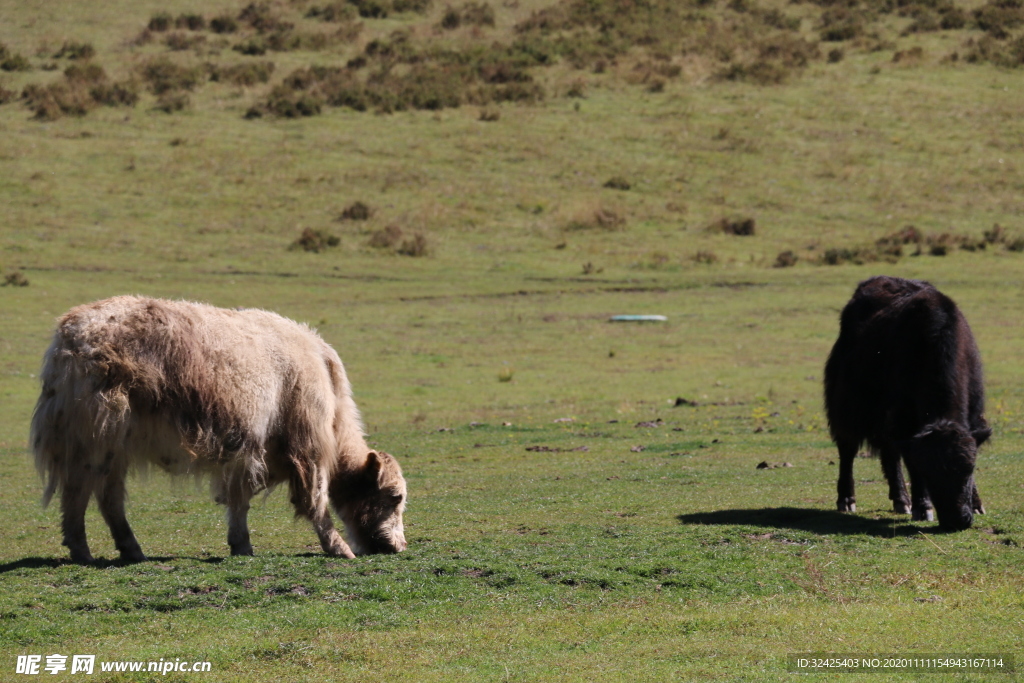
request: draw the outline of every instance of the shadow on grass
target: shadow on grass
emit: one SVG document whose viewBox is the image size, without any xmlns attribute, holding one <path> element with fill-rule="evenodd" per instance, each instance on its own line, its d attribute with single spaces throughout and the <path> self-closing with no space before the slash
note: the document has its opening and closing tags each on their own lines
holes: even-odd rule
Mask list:
<svg viewBox="0 0 1024 683">
<path fill-rule="evenodd" d="M 216 556 L 199 558 L 193 557 L 169 556 L 147 556 L 146 560 L 140 563 L 123 561 L 119 559 L 96 558 L 93 562 L 83 566 L 101 570 L 113 567 L 124 567 L 139 564 L 160 563 L 178 560 L 190 560 L 201 563 L 216 564 L 223 562 L 225 558 Z M 67 565 L 76 565 L 68 557 L 58 558 L 29 557 L 0 565 L 0 574 L 21 569 L 52 569 Z"/>
<path fill-rule="evenodd" d="M 683 524 L 706 525 L 740 525 L 804 531 L 824 535 L 842 534 L 849 535 L 861 534 L 879 537 L 912 536 L 923 532 L 918 526 L 890 518 L 872 519 L 854 514 L 825 510 L 787 507 L 773 508 L 724 510 L 686 514 L 677 517 Z M 935 527 L 928 530 L 928 534 L 943 534 L 948 532 Z"/>
</svg>

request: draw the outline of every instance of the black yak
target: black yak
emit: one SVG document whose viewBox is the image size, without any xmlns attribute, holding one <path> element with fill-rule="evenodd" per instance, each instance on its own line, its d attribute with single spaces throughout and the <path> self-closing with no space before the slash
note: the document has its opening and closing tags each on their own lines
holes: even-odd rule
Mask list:
<svg viewBox="0 0 1024 683">
<path fill-rule="evenodd" d="M 174 474 L 210 475 L 214 498 L 228 509 L 228 541 L 232 554 L 252 555 L 247 516 L 251 497 L 260 490 L 287 482 L 295 512 L 310 519 L 326 554 L 351 557 L 356 553 L 399 552 L 406 547 L 402 519 L 407 488 L 399 465 L 389 454 L 369 450 L 344 368 L 336 352 L 310 328 L 261 309 L 228 310 L 195 303 L 124 296 L 75 307 L 60 319 L 41 371 L 42 390 L 32 420 L 30 439 L 37 468 L 45 479 L 44 504 L 60 491 L 63 539 L 74 562 L 92 561 L 85 533 L 85 510 L 94 494 L 123 561 L 141 561 L 145 558 L 124 514 L 125 478 L 129 470 L 154 464 Z M 352 548 L 336 532 L 327 506 L 332 505 L 344 523 Z"/>
<path fill-rule="evenodd" d="M 864 441 L 879 455 L 896 513 L 912 512 L 913 520 L 932 520 L 933 504 L 942 528 L 958 531 L 972 526 L 973 514 L 985 512 L 973 478 L 977 449 L 992 435 L 984 417 L 984 392 L 980 356 L 968 323 L 953 301 L 927 282 L 889 277 L 875 277 L 861 283 L 841 314 L 840 334 L 825 365 L 824 382 L 825 403 L 831 435 L 839 450 L 840 464 L 837 507 L 841 511 L 856 511 L 852 469 L 857 450 Z M 911 481 L 912 501 L 907 497 L 900 459 L 905 463 Z"/>
</svg>

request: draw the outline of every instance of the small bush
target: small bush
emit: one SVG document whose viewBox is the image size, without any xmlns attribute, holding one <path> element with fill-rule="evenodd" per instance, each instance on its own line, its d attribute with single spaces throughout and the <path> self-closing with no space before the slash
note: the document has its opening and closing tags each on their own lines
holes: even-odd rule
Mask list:
<svg viewBox="0 0 1024 683">
<path fill-rule="evenodd" d="M 168 113 L 173 113 L 182 111 L 189 107 L 191 103 L 190 96 L 186 93 L 178 91 L 168 91 L 159 96 L 154 109 Z"/>
<path fill-rule="evenodd" d="M 366 204 L 360 201 L 356 201 L 344 209 L 340 216 L 340 220 L 364 221 L 369 219 L 372 214 L 371 208 Z"/>
<path fill-rule="evenodd" d="M 615 210 L 604 207 L 600 207 L 591 211 L 585 211 L 570 220 L 566 226 L 566 230 L 584 230 L 597 229 L 613 231 L 623 228 L 627 220 Z"/>
<path fill-rule="evenodd" d="M 269 82 L 275 68 L 274 62 L 268 61 L 238 64 L 228 67 L 221 67 L 215 66 L 210 70 L 210 81 L 226 82 L 241 86 L 252 86 L 257 84 Z"/>
<path fill-rule="evenodd" d="M 620 176 L 615 176 L 606 181 L 603 186 L 606 188 L 627 191 L 631 189 L 631 185 L 629 181 Z"/>
<path fill-rule="evenodd" d="M 261 56 L 265 54 L 268 48 L 266 40 L 261 36 L 253 36 L 233 46 L 233 50 L 247 56 Z"/>
<path fill-rule="evenodd" d="M 235 33 L 238 29 L 238 24 L 235 18 L 229 14 L 223 14 L 212 19 L 209 25 L 211 31 L 218 34 L 226 34 Z"/>
<path fill-rule="evenodd" d="M 175 23 L 175 27 L 179 29 L 186 29 L 192 31 L 200 31 L 206 29 L 206 20 L 202 15 L 193 13 L 183 13 L 176 18 Z"/>
<path fill-rule="evenodd" d="M 202 35 L 191 35 L 180 32 L 171 32 L 166 35 L 163 42 L 170 49 L 176 51 L 182 51 L 194 48 L 206 42 L 206 37 Z"/>
<path fill-rule="evenodd" d="M 697 263 L 709 265 L 719 262 L 719 258 L 713 251 L 707 250 L 700 250 L 693 255 L 692 260 Z"/>
<path fill-rule="evenodd" d="M 480 110 L 479 116 L 479 120 L 485 122 L 495 122 L 501 119 L 501 111 L 495 107 L 485 107 Z"/>
<path fill-rule="evenodd" d="M 143 80 L 148 83 L 151 91 L 157 95 L 176 90 L 191 90 L 198 85 L 205 75 L 204 71 L 197 67 L 185 67 L 171 61 L 165 57 L 160 57 L 145 63 L 140 67 L 140 74 Z"/>
<path fill-rule="evenodd" d="M 864 30 L 862 14 L 858 11 L 844 6 L 834 6 L 825 10 L 821 16 L 819 28 L 821 39 L 827 42 L 837 42 L 846 41 L 860 36 Z"/>
<path fill-rule="evenodd" d="M 411 239 L 404 240 L 397 250 L 397 254 L 413 257 L 420 257 L 428 255 L 428 243 L 426 238 L 422 233 L 416 232 Z"/>
<path fill-rule="evenodd" d="M 843 60 L 845 55 L 843 49 L 835 48 L 830 50 L 827 56 L 827 61 L 830 63 L 837 63 Z"/>
<path fill-rule="evenodd" d="M 751 236 L 755 234 L 756 230 L 756 223 L 755 219 L 747 217 L 748 218 L 722 218 L 711 226 L 712 230 L 717 230 L 729 235 L 744 236 Z"/>
<path fill-rule="evenodd" d="M 309 9 L 305 16 L 308 18 L 314 18 L 326 22 L 338 22 L 349 21 L 357 17 L 358 13 L 355 7 L 347 2 L 340 1 L 322 6 L 314 6 Z"/>
<path fill-rule="evenodd" d="M 399 226 L 393 225 L 389 225 L 384 228 L 376 231 L 372 234 L 369 242 L 369 246 L 380 249 L 385 248 L 394 248 L 399 245 L 403 236 L 403 232 Z"/>
<path fill-rule="evenodd" d="M 778 268 L 782 268 L 795 266 L 798 260 L 797 254 L 790 250 L 786 250 L 778 254 L 772 267 Z"/>
<path fill-rule="evenodd" d="M 298 239 L 289 246 L 289 250 L 296 250 L 301 249 L 305 251 L 317 253 L 329 247 L 337 246 L 340 242 L 339 238 L 322 231 L 309 228 L 305 228 Z"/>
<path fill-rule="evenodd" d="M 95 49 L 91 43 L 79 43 L 75 41 L 65 41 L 59 51 L 53 55 L 56 58 L 64 58 L 72 60 L 84 60 L 91 59 L 95 54 Z"/>
<path fill-rule="evenodd" d="M 992 229 L 984 232 L 983 237 L 986 242 L 990 244 L 994 244 L 1005 243 L 1008 237 L 1005 229 L 1000 224 L 994 224 Z"/>
<path fill-rule="evenodd" d="M 25 287 L 29 285 L 29 281 L 23 273 L 19 271 L 15 271 L 6 275 L 5 274 L 3 286 Z"/>
<path fill-rule="evenodd" d="M 422 14 L 429 10 L 432 5 L 432 0 L 392 0 L 392 7 L 395 12 L 413 12 Z"/>
<path fill-rule="evenodd" d="M 161 11 L 153 15 L 147 25 L 147 30 L 154 32 L 163 32 L 169 30 L 172 26 L 174 22 L 173 18 L 169 13 Z"/>
<path fill-rule="evenodd" d="M 23 55 L 16 53 L 5 57 L 0 63 L 0 69 L 7 72 L 22 72 L 31 70 L 31 64 Z"/>
</svg>

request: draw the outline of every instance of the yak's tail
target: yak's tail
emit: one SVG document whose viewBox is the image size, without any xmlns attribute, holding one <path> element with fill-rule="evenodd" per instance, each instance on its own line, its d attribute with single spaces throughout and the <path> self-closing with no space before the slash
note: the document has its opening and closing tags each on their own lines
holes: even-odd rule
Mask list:
<svg viewBox="0 0 1024 683">
<path fill-rule="evenodd" d="M 37 471 L 44 480 L 43 506 L 47 505 L 58 490 L 62 489 L 70 477 L 86 476 L 89 472 L 100 473 L 124 449 L 117 446 L 123 444 L 129 416 L 128 390 L 123 384 L 111 384 L 98 363 L 77 352 L 58 329 L 45 355 L 40 375 L 42 389 L 31 420 L 30 441 Z"/>
</svg>

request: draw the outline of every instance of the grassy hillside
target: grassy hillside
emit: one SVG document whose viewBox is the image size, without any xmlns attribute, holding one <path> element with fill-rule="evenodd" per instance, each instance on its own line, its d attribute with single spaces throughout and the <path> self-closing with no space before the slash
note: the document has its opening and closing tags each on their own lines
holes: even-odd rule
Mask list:
<svg viewBox="0 0 1024 683">
<path fill-rule="evenodd" d="M 1020 643 L 1024 373 L 1018 357 L 1024 260 L 1020 38 L 1024 15 L 1013 3 L 551 2 L 423 3 L 412 0 L 196 5 L 175 2 L 0 4 L 0 282 L 0 476 L 6 484 L 8 521 L 0 561 L 0 669 L 13 672 L 18 654 L 93 653 L 101 660 L 206 660 L 217 680 L 789 680 L 788 653 L 1017 653 Z M 223 514 L 203 489 L 157 476 L 130 483 L 129 517 L 151 562 L 121 567 L 98 513 L 90 509 L 88 527 L 97 567 L 66 565 L 57 508 L 44 509 L 25 445 L 40 363 L 56 316 L 75 304 L 125 292 L 271 309 L 315 326 L 345 360 L 373 443 L 398 457 L 410 482 L 407 553 L 342 561 L 321 557 L 311 528 L 292 521 L 285 494 L 276 491 L 251 513 L 256 558 L 227 558 Z M 857 462 L 858 514 L 835 513 L 836 456 L 822 415 L 820 376 L 843 306 L 858 281 L 878 273 L 930 279 L 959 303 L 973 326 L 985 364 L 993 440 L 981 452 L 977 477 L 989 513 L 957 535 L 891 513 L 878 461 Z M 608 323 L 616 313 L 663 314 L 666 324 Z M 96 680 L 149 680 L 97 672 Z"/>
</svg>

